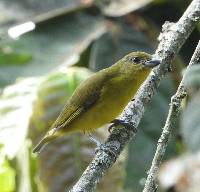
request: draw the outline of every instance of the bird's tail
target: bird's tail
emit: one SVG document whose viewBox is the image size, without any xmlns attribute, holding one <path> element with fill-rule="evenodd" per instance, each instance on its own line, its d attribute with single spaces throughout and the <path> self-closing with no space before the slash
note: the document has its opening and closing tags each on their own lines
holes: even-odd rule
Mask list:
<svg viewBox="0 0 200 192">
<path fill-rule="evenodd" d="M 52 133 L 52 129 L 51 131 L 49 131 L 39 143 L 34 147 L 33 152 L 34 153 L 39 153 L 43 150 L 46 145 L 57 137 L 56 134 Z"/>
</svg>

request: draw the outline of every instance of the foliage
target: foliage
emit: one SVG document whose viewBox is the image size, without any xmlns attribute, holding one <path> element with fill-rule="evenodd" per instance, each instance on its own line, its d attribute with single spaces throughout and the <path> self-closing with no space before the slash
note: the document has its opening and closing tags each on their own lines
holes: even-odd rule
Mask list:
<svg viewBox="0 0 200 192">
<path fill-rule="evenodd" d="M 15 170 L 13 170 L 13 169 L 7 159 L 6 159 L 4 155 L 1 155 L 0 164 L 0 181 L 1 191 L 7 192 L 14 191 L 15 189 Z"/>
</svg>

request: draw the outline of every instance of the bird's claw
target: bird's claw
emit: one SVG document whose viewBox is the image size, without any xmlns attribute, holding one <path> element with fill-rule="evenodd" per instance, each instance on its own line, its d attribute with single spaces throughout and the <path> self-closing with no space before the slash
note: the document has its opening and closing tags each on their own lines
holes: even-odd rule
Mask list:
<svg viewBox="0 0 200 192">
<path fill-rule="evenodd" d="M 133 130 L 134 134 L 135 132 L 136 134 L 137 130 L 131 123 L 126 122 L 123 120 L 118 119 L 114 119 L 111 123 L 112 123 L 110 127 L 108 129 L 109 133 L 111 133 L 113 128 L 116 126 L 121 125 L 122 125 L 126 128 Z"/>
<path fill-rule="evenodd" d="M 115 152 L 111 149 L 110 148 L 110 147 L 105 144 L 102 143 L 98 140 L 91 134 L 89 134 L 89 137 L 91 141 L 95 143 L 97 147 L 96 146 L 95 153 L 96 154 L 101 151 L 105 151 L 104 152 L 111 155 L 116 159 L 117 156 Z"/>
<path fill-rule="evenodd" d="M 108 128 L 108 132 L 111 133 L 115 125 L 113 122 Z"/>
<path fill-rule="evenodd" d="M 89 137 L 92 142 L 95 143 L 96 147 L 97 145 L 97 148 L 101 145 L 103 144 L 96 138 L 91 134 L 89 134 Z"/>
</svg>

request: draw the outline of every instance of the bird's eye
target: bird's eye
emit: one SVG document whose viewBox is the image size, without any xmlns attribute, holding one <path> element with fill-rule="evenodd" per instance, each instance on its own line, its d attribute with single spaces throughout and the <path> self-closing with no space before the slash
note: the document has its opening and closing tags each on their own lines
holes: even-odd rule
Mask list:
<svg viewBox="0 0 200 192">
<path fill-rule="evenodd" d="M 138 57 L 133 57 L 132 56 L 131 61 L 135 63 L 140 63 L 140 58 Z"/>
</svg>

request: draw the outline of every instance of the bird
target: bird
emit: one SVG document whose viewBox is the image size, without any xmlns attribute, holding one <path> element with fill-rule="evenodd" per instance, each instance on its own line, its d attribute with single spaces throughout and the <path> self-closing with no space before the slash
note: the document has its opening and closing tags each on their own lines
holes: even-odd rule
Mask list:
<svg viewBox="0 0 200 192">
<path fill-rule="evenodd" d="M 111 66 L 95 73 L 87 79 L 80 84 L 75 90 L 71 97 L 67 101 L 60 114 L 49 130 L 42 139 L 35 147 L 33 150 L 33 153 L 40 153 L 40 152 L 46 144 L 63 135 L 69 134 L 73 132 L 80 131 L 90 133 L 96 129 L 106 124 L 113 122 L 120 122 L 115 119 L 120 115 L 120 114 L 129 102 L 134 96 L 137 91 L 149 74 L 152 68 L 160 64 L 160 60 L 153 59 L 152 55 L 144 52 L 136 51 L 138 52 L 132 52 L 128 54 Z"/>
</svg>

